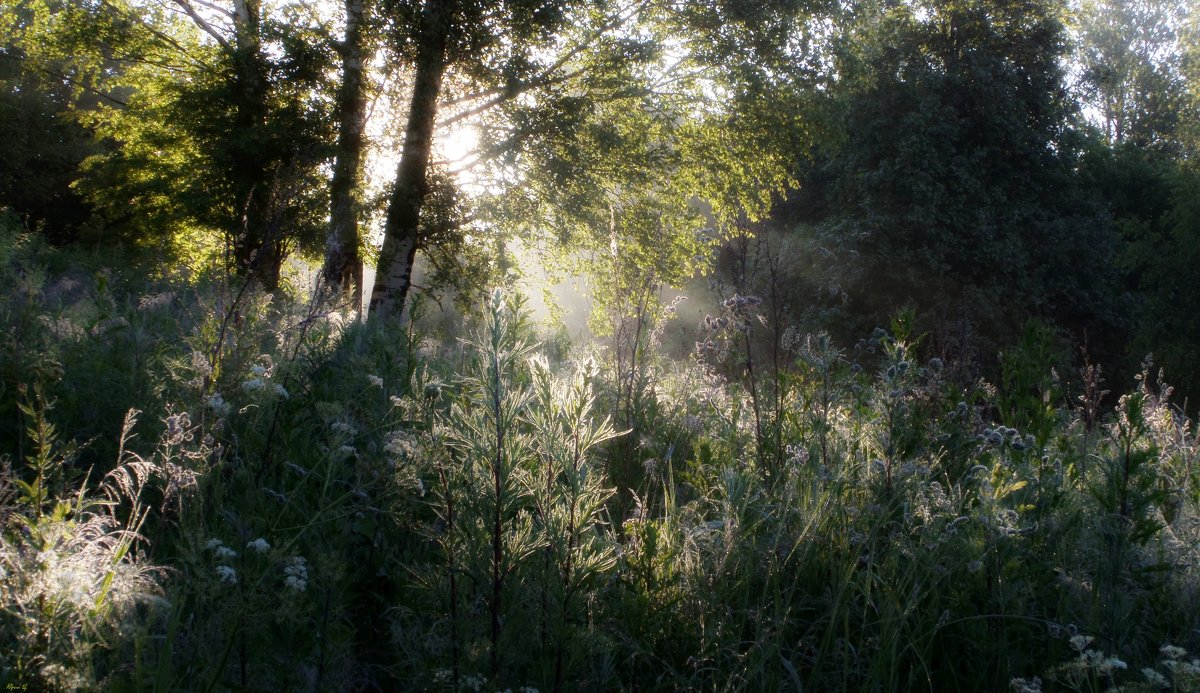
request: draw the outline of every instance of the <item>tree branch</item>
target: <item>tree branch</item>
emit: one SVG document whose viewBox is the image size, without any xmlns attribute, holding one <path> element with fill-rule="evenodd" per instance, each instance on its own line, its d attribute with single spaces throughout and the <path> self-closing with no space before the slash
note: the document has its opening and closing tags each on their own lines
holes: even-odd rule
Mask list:
<svg viewBox="0 0 1200 693">
<path fill-rule="evenodd" d="M 589 48 L 607 33 L 625 24 L 649 4 L 650 0 L 639 0 L 622 13 L 618 13 L 565 53 L 561 57 L 531 80 L 513 85 L 507 85 L 486 90 L 455 99 L 442 106 L 449 106 L 495 95 L 485 103 L 438 122 L 438 127 L 445 127 L 482 113 L 533 89 L 555 85 L 571 79 L 581 73 L 583 68 L 555 77 L 554 73 L 566 66 L 569 62 Z"/>
<path fill-rule="evenodd" d="M 199 14 L 191 4 L 190 0 L 173 0 L 174 3 L 183 9 L 196 26 L 213 38 L 225 51 L 231 51 L 231 46 L 227 39 L 220 34 L 209 22 L 199 15 Z"/>
<path fill-rule="evenodd" d="M 0 59 L 6 59 L 13 60 L 31 67 L 36 71 L 62 81 L 67 84 L 110 102 L 121 107 L 128 107 L 128 103 L 120 99 L 81 82 L 63 73 L 40 66 L 35 63 L 29 63 L 26 58 L 6 53 L 0 53 Z"/>
</svg>

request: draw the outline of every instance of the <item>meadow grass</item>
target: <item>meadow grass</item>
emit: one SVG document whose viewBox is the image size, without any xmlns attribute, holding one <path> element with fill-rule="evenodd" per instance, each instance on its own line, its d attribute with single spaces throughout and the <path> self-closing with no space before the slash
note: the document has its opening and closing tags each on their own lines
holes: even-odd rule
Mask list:
<svg viewBox="0 0 1200 693">
<path fill-rule="evenodd" d="M 1111 690 L 1200 689 L 1200 486 L 1195 429 L 1150 364 L 1123 396 L 1102 399 L 1092 377 L 1054 377 L 1035 331 L 1005 357 L 999 385 L 965 377 L 936 359 L 922 360 L 918 341 L 898 324 L 842 349 L 826 335 L 796 335 L 785 347 L 785 369 L 752 371 L 745 331 L 691 359 L 670 360 L 647 344 L 633 374 L 592 345 L 545 345 L 515 297 L 497 291 L 482 301 L 462 340 L 422 332 L 420 319 L 399 325 L 364 324 L 299 292 L 271 297 L 216 278 L 176 277 L 135 280 L 7 231 L 0 263 L 0 390 L 1 518 L 0 683 L 63 690 Z"/>
</svg>

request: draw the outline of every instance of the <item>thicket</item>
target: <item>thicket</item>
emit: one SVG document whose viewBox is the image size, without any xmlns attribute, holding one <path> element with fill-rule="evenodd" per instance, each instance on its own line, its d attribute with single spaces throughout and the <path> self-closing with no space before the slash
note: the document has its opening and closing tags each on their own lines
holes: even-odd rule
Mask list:
<svg viewBox="0 0 1200 693">
<path fill-rule="evenodd" d="M 0 241 L 0 389 L 1 521 L 0 684 L 82 690 L 509 690 L 713 689 L 728 690 L 1197 690 L 1200 686 L 1200 475 L 1196 431 L 1149 362 L 1132 383 L 1105 382 L 1099 368 L 1054 372 L 1046 362 L 1048 331 L 1032 329 L 1005 355 L 996 383 L 960 377 L 954 364 L 921 356 L 922 337 L 902 318 L 850 345 L 821 334 L 786 333 L 774 361 L 752 358 L 763 331 L 761 298 L 736 294 L 707 319 L 694 357 L 668 360 L 654 342 L 666 315 L 650 320 L 630 362 L 605 349 L 541 338 L 514 296 L 498 291 L 481 298 L 462 341 L 423 333 L 420 319 L 398 325 L 354 322 L 303 294 L 269 296 L 216 277 L 140 278 L 132 267 L 110 268 L 81 251 L 55 250 L 9 226 Z"/>
</svg>

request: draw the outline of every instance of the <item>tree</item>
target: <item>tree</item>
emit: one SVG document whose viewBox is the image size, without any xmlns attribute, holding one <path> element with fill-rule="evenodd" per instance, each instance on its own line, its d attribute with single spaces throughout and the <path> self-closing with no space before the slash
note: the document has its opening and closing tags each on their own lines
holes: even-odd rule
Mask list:
<svg viewBox="0 0 1200 693">
<path fill-rule="evenodd" d="M 356 310 L 362 306 L 363 272 L 360 245 L 359 217 L 361 212 L 362 174 L 366 144 L 365 132 L 369 81 L 367 66 L 373 50 L 374 34 L 372 24 L 373 3 L 369 0 L 344 0 L 345 17 L 344 38 L 337 47 L 341 63 L 341 78 L 334 114 L 338 129 L 332 180 L 330 184 L 330 221 L 327 234 L 323 277 L 327 287 L 335 287 L 344 292 L 353 287 L 353 304 Z"/>
<path fill-rule="evenodd" d="M 1073 110 L 1064 88 L 1059 60 L 1065 49 L 1063 30 L 1050 3 L 998 0 L 985 3 L 938 2 L 862 7 L 847 22 L 828 93 L 825 143 L 801 178 L 815 186 L 796 202 L 797 233 L 809 245 L 810 276 L 822 278 L 822 290 L 809 298 L 813 307 L 841 317 L 828 327 L 848 338 L 868 331 L 905 306 L 915 308 L 921 329 L 932 331 L 936 347 L 964 357 L 967 343 L 985 351 L 1014 338 L 1031 315 L 1100 337 L 1115 318 L 1112 258 L 1116 239 L 1096 197 L 1075 176 L 1083 144 L 1072 128 Z"/>
<path fill-rule="evenodd" d="M 1097 112 L 1106 138 L 1111 143 L 1129 143 L 1170 151 L 1177 151 L 1179 122 L 1184 106 L 1185 84 L 1182 71 L 1181 31 L 1186 20 L 1188 4 L 1177 0 L 1084 0 L 1076 7 L 1074 28 L 1078 38 L 1077 55 L 1084 104 Z"/>
<path fill-rule="evenodd" d="M 71 117 L 70 110 L 73 99 L 69 89 L 25 63 L 24 50 L 10 42 L 15 37 L 9 36 L 0 49 L 0 146 L 0 208 L 8 208 L 29 228 L 40 229 L 53 243 L 78 239 L 94 210 L 71 187 L 80 163 L 95 151 L 95 144 L 89 132 Z"/>
<path fill-rule="evenodd" d="M 663 154 L 678 161 L 663 173 L 691 185 L 691 195 L 709 198 L 726 217 L 760 211 L 787 180 L 783 156 L 752 144 L 755 133 L 736 122 L 738 113 L 751 113 L 755 98 L 769 92 L 772 63 L 758 60 L 771 47 L 782 56 L 799 3 L 661 3 L 645 0 L 624 3 L 480 3 L 464 1 L 403 3 L 392 9 L 394 20 L 403 30 L 393 37 L 394 50 L 406 56 L 412 65 L 413 81 L 405 140 L 388 209 L 371 307 L 376 316 L 398 317 L 409 292 L 415 255 L 422 246 L 422 212 L 429 189 L 430 156 L 435 130 L 466 118 L 492 114 L 494 121 L 483 120 L 487 143 L 480 159 L 497 163 L 517 192 L 529 187 L 547 190 L 546 181 L 563 186 L 552 206 L 578 218 L 592 216 L 592 230 L 607 228 L 593 213 L 569 209 L 576 201 L 589 211 L 587 182 L 596 180 L 587 170 L 602 158 L 607 184 L 601 188 L 625 198 L 647 172 L 610 155 L 630 154 L 618 129 L 611 123 L 595 148 L 568 141 L 582 131 L 606 129 L 597 119 L 606 101 L 656 114 L 658 139 L 641 138 L 645 151 L 633 159 L 639 163 Z M 438 122 L 439 98 L 458 89 L 467 93 L 452 99 L 462 112 Z M 528 203 L 546 202 L 547 196 L 518 195 Z M 616 204 L 612 194 L 604 194 L 601 206 Z M 715 94 L 728 98 L 728 105 L 719 104 Z M 751 58 L 734 59 L 740 50 Z M 700 162 L 717 165 L 706 171 Z"/>
<path fill-rule="evenodd" d="M 105 214 L 107 224 L 142 242 L 161 244 L 164 239 L 215 231 L 223 238 L 228 266 L 272 289 L 277 286 L 283 256 L 298 244 L 314 244 L 328 208 L 322 164 L 328 157 L 328 122 L 321 99 L 328 56 L 321 38 L 323 27 L 297 5 L 265 6 L 258 0 L 232 0 L 225 6 L 207 3 L 200 10 L 188 0 L 176 0 L 167 6 L 130 0 L 76 3 L 53 0 L 20 0 L 30 19 L 22 28 L 19 45 L 27 52 L 62 61 L 62 81 L 77 94 L 91 95 L 90 104 L 76 95 L 74 116 L 104 145 L 85 161 L 76 188 Z"/>
<path fill-rule="evenodd" d="M 179 114 L 201 145 L 213 153 L 214 175 L 224 202 L 220 227 L 226 229 L 234 268 L 257 279 L 267 291 L 277 288 L 283 258 L 300 237 L 318 238 L 324 210 L 324 180 L 318 168 L 327 160 L 328 118 L 316 95 L 328 89 L 323 83 L 328 52 L 321 50 L 322 27 L 299 6 L 282 5 L 274 15 L 258 0 L 231 0 L 228 6 L 215 6 L 216 17 L 210 21 L 188 0 L 173 0 L 218 48 L 212 68 L 194 89 L 182 88 Z"/>
</svg>

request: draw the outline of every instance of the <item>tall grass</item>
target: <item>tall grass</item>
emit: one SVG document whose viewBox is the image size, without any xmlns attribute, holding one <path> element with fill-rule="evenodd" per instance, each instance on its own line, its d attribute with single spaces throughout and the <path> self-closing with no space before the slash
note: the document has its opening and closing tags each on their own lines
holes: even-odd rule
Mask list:
<svg viewBox="0 0 1200 693">
<path fill-rule="evenodd" d="M 647 346 L 632 382 L 625 368 L 544 344 L 516 300 L 499 292 L 487 296 L 464 341 L 423 333 L 420 320 L 400 326 L 358 323 L 326 305 L 181 277 L 139 284 L 56 270 L 45 250 L 13 236 L 0 266 L 3 347 L 0 617 L 2 683 L 101 690 L 590 690 L 1004 690 L 1197 689 L 1200 643 L 1200 474 L 1195 430 L 1150 365 L 1124 396 L 1106 400 L 1094 367 L 1073 377 L 1036 327 L 1004 357 L 1000 385 L 959 379 L 953 367 L 927 358 L 902 321 L 844 348 L 825 335 L 779 334 L 769 369 L 735 319 L 750 322 L 753 305 L 732 305 L 696 359 L 671 361 Z"/>
</svg>

